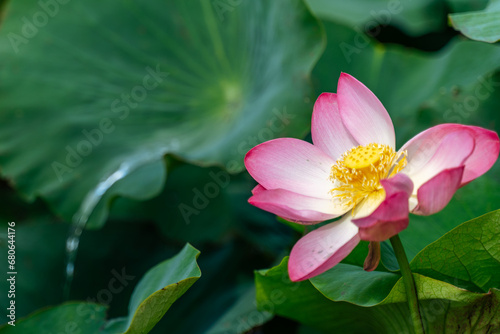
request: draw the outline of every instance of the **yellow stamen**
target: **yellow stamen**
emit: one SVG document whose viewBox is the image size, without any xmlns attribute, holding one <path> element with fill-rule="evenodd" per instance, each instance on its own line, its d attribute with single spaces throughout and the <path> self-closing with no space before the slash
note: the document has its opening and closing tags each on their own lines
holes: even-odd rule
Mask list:
<svg viewBox="0 0 500 334">
<path fill-rule="evenodd" d="M 407 152 L 405 151 L 397 153 L 390 146 L 372 143 L 368 145 L 355 147 L 344 153 L 331 168 L 330 180 L 336 185 L 331 191 L 334 200 L 347 209 L 355 208 L 355 206 L 372 194 L 377 193 L 379 196 L 384 190 L 380 183 L 380 180 L 392 177 L 400 171 L 406 166 L 407 162 L 406 158 Z"/>
</svg>

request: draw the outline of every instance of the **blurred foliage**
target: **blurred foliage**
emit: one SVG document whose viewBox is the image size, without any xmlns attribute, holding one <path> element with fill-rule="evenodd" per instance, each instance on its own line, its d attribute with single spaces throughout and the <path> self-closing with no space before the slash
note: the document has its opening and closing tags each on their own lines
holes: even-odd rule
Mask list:
<svg viewBox="0 0 500 334">
<path fill-rule="evenodd" d="M 488 4 L 490 0 L 444 0 L 448 7 L 449 5 L 450 12 L 455 13 L 465 12 L 472 11 L 476 11 L 484 9 Z"/>
<path fill-rule="evenodd" d="M 450 22 L 456 30 L 458 30 L 471 39 L 492 43 L 497 42 L 500 38 L 500 1 L 496 0 L 492 0 L 486 9 L 479 11 L 453 14 L 449 15 Z"/>
<path fill-rule="evenodd" d="M 308 133 L 313 102 L 322 91 L 335 92 L 340 71 L 350 73 L 368 86 L 382 101 L 394 121 L 398 147 L 425 128 L 449 122 L 482 126 L 500 132 L 500 51 L 498 45 L 469 40 L 448 26 L 448 18 L 487 9 L 487 0 L 410 1 L 240 0 L 199 0 L 137 3 L 125 0 L 114 2 L 0 1 L 0 60 L 0 171 L 4 181 L 0 185 L 0 269 L 7 272 L 7 222 L 16 221 L 16 316 L 25 333 L 74 329 L 65 327 L 79 306 L 93 310 L 94 317 L 79 329 L 81 333 L 124 332 L 131 319 L 105 324 L 107 319 L 122 319 L 136 312 L 127 308 L 142 287 L 150 294 L 183 279 L 182 265 L 161 269 L 160 277 L 179 276 L 167 282 L 138 283 L 156 265 L 178 254 L 188 241 L 201 251 L 200 258 L 185 263 L 198 265 L 202 276 L 177 300 L 150 333 L 332 333 L 387 333 L 407 331 L 409 320 L 397 264 L 389 244 L 382 243 L 382 262 L 373 274 L 361 270 L 368 244 L 363 242 L 340 265 L 313 280 L 295 284 L 288 280 L 285 264 L 255 273 L 255 288 L 253 270 L 277 265 L 305 230 L 247 204 L 254 182 L 243 169 L 244 154 L 258 143 L 277 137 L 303 138 Z M 498 236 L 498 211 L 456 227 L 462 223 L 497 209 L 500 202 L 500 163 L 496 163 L 488 173 L 458 191 L 446 209 L 430 217 L 412 216 L 409 228 L 400 234 L 425 299 L 423 305 L 429 323 L 439 329 L 471 317 L 478 331 L 498 313 L 498 256 L 493 245 Z M 109 283 L 122 270 L 133 279 L 108 298 Z M 68 255 L 68 240 L 80 240 L 75 260 Z M 470 235 L 458 253 L 452 249 L 458 234 Z M 69 266 L 75 266 L 72 281 L 65 274 Z M 464 261 L 468 277 L 455 265 Z M 20 332 L 5 325 L 0 333 Z M 8 291 L 8 282 L 1 281 L 0 291 Z M 0 308 L 7 308 L 8 299 L 0 298 Z M 86 226 L 80 239 L 75 231 Z M 485 256 L 476 262 L 469 255 Z M 62 287 L 71 283 L 68 296 Z M 488 243 L 489 254 L 480 249 Z"/>
<path fill-rule="evenodd" d="M 321 0 L 307 0 L 306 2 L 314 13 L 320 18 L 324 20 L 340 23 L 350 27 L 356 27 L 358 31 L 362 33 L 366 30 L 368 31 L 379 26 L 386 26 L 390 25 L 402 30 L 406 33 L 413 36 L 428 33 L 443 27 L 445 22 L 446 7 L 444 1 L 427 0 L 416 2 L 409 0 L 394 1 L 378 0 L 353 0 L 348 2 Z"/>
</svg>

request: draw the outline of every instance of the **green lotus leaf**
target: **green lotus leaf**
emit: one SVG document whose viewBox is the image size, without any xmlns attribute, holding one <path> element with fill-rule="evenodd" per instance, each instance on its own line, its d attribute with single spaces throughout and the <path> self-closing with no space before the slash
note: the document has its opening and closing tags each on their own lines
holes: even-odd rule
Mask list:
<svg viewBox="0 0 500 334">
<path fill-rule="evenodd" d="M 152 1 L 141 3 L 124 0 L 112 3 L 76 0 L 72 1 L 13 1 L 7 4 L 5 20 L 0 33 L 0 164 L 3 176 L 30 199 L 40 196 L 46 199 L 56 212 L 68 220 L 90 220 L 88 226 L 99 227 L 105 219 L 107 203 L 117 195 L 144 199 L 159 194 L 165 179 L 164 155 L 170 154 L 199 165 L 221 165 L 233 173 L 243 170 L 243 155 L 257 143 L 277 137 L 304 135 L 308 129 L 313 98 L 308 76 L 323 49 L 323 34 L 321 26 L 301 1 L 246 1 L 224 6 L 220 1 Z"/>
</svg>

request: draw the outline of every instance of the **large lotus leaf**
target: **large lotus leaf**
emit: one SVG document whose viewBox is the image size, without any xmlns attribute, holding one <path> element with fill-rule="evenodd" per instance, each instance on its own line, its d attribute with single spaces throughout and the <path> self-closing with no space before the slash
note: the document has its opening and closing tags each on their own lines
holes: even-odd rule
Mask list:
<svg viewBox="0 0 500 334">
<path fill-rule="evenodd" d="M 492 43 L 497 42 L 500 38 L 500 1 L 496 0 L 492 0 L 486 9 L 480 11 L 463 13 L 451 14 L 449 16 L 450 22 L 456 30 L 460 31 L 466 36 L 472 39 L 485 42 Z"/>
<path fill-rule="evenodd" d="M 289 280 L 287 270 L 287 258 L 278 266 L 270 269 L 256 272 L 257 301 L 259 308 L 282 316 L 290 318 L 327 333 L 411 333 L 411 323 L 402 282 L 398 282 L 383 303 L 370 307 L 363 307 L 343 301 L 333 301 L 327 298 L 312 286 L 309 281 L 294 283 Z M 419 275 L 415 275 L 417 287 L 422 291 L 421 306 L 426 333 L 456 332 L 460 330 L 467 332 L 486 332 L 500 329 L 499 317 L 500 313 L 500 294 L 497 289 L 487 294 L 479 294 L 460 289 L 449 284 Z"/>
<path fill-rule="evenodd" d="M 454 284 L 473 291 L 486 292 L 493 288 L 500 288 L 500 249 L 498 240 L 500 239 L 500 209 L 462 224 L 422 250 L 411 262 L 411 267 L 413 271 Z"/>
<path fill-rule="evenodd" d="M 409 34 L 414 35 L 418 35 L 430 32 L 438 29 L 444 26 L 444 17 L 446 9 L 442 1 L 429 0 L 421 1 L 404 0 L 398 1 L 376 0 L 356 0 L 347 2 L 323 0 L 307 0 L 307 2 L 313 12 L 320 18 L 345 24 L 351 27 L 355 27 L 361 31 L 372 30 L 372 33 L 377 33 L 377 26 L 385 26 L 392 25 L 400 28 Z"/>
<path fill-rule="evenodd" d="M 413 260 L 410 265 L 416 277 L 417 286 L 420 299 L 445 299 L 460 302 L 470 302 L 483 295 L 474 292 L 488 292 L 490 288 L 500 288 L 500 282 L 497 274 L 500 270 L 499 262 L 500 254 L 497 246 L 500 235 L 500 209 L 462 224 L 449 232 L 435 242 L 423 249 Z M 368 306 L 405 301 L 404 287 L 399 273 L 377 271 L 365 272 L 360 265 L 345 264 L 341 263 L 322 274 L 310 279 L 311 283 L 325 296 L 334 301 L 345 301 L 362 306 Z M 456 285 L 469 290 L 458 289 Z"/>
<path fill-rule="evenodd" d="M 13 1 L 8 4 L 7 16 L 0 32 L 0 163 L 4 177 L 30 198 L 39 195 L 45 197 L 57 212 L 69 220 L 78 211 L 78 219 L 86 220 L 103 196 L 110 197 L 107 192 L 117 181 L 123 184 L 111 193 L 144 198 L 157 194 L 165 173 L 159 166 L 165 154 L 171 153 L 189 161 L 204 165 L 219 164 L 234 172 L 243 170 L 243 155 L 256 143 L 276 137 L 304 135 L 308 127 L 312 105 L 309 72 L 323 49 L 322 28 L 301 1 L 250 1 L 228 4 L 217 1 L 152 1 L 141 3 L 123 0 L 113 3 L 77 0 L 63 3 L 51 2 L 51 6 L 25 1 Z M 91 226 L 99 225 L 106 212 L 93 214 Z M 128 176 L 142 168 L 150 168 L 148 173 L 139 171 L 142 176 L 128 180 Z M 148 191 L 143 185 L 157 182 Z"/>
<path fill-rule="evenodd" d="M 313 286 L 325 296 L 333 301 L 346 301 L 353 304 L 366 307 L 385 304 L 406 302 L 405 288 L 403 283 L 403 279 L 399 274 L 375 271 L 371 272 L 363 272 L 361 268 L 350 265 L 340 264 L 322 274 L 309 280 Z M 422 275 L 414 274 L 415 281 L 417 288 L 420 300 L 427 300 L 440 299 L 454 301 L 462 303 L 472 303 L 479 299 L 484 297 L 485 294 L 475 293 L 462 289 L 460 289 L 453 285 Z"/>
<path fill-rule="evenodd" d="M 420 308 L 424 324 L 426 328 L 426 333 L 441 333 L 445 332 L 456 333 L 461 331 L 468 333 L 494 333 L 500 330 L 500 289 L 493 289 L 487 293 L 475 293 L 465 290 L 444 282 L 416 274 L 414 274 L 416 287 L 418 291 L 420 303 Z M 380 305 L 406 305 L 406 297 L 404 284 L 401 279 L 395 286 L 389 295 Z"/>
<path fill-rule="evenodd" d="M 316 287 L 324 296 L 333 301 L 346 301 L 361 306 L 372 306 L 406 302 L 406 297 L 405 288 L 402 277 L 393 273 L 380 273 L 374 272 L 363 275 L 358 272 L 341 267 L 336 270 L 327 271 L 328 275 L 321 275 L 310 280 L 314 287 Z M 439 299 L 453 301 L 461 303 L 473 303 L 489 294 L 476 293 L 463 289 L 442 281 L 418 274 L 414 274 L 415 283 L 420 301 Z M 328 284 L 328 279 L 332 279 L 332 283 Z M 343 280 L 342 287 L 338 282 Z M 341 277 L 336 278 L 335 274 Z"/>
<path fill-rule="evenodd" d="M 287 269 L 288 258 L 285 258 L 279 266 L 266 270 L 257 271 L 255 275 L 258 307 L 262 310 L 293 319 L 299 322 L 321 330 L 328 333 L 388 333 L 387 328 L 393 328 L 393 333 L 404 332 L 408 324 L 405 320 L 405 311 L 393 305 L 389 305 L 377 307 L 362 307 L 346 302 L 334 302 L 326 298 L 307 281 L 294 283 L 289 280 Z M 397 317 L 399 312 L 403 312 L 403 316 Z"/>
<path fill-rule="evenodd" d="M 450 203 L 439 213 L 429 216 L 424 216 L 410 215 L 410 226 L 400 234 L 408 256 L 410 260 L 430 243 L 434 242 L 465 220 L 472 219 L 491 211 L 498 209 L 500 200 L 500 181 L 498 178 L 500 170 L 500 165 L 498 162 L 488 173 L 457 191 Z"/>
<path fill-rule="evenodd" d="M 341 263 L 324 273 L 311 279 L 311 283 L 323 294 L 329 298 L 336 301 L 345 301 L 362 306 L 372 306 L 377 304 L 387 297 L 396 283 L 401 278 L 401 274 L 377 271 L 368 272 L 364 271 L 362 267 Z"/>
</svg>

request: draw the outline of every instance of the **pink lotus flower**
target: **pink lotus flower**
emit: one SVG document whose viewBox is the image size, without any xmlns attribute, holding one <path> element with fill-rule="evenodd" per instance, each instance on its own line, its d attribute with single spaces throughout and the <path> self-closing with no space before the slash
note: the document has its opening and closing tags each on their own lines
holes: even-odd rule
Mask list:
<svg viewBox="0 0 500 334">
<path fill-rule="evenodd" d="M 302 224 L 313 224 L 341 216 L 341 219 L 323 226 L 307 234 L 296 243 L 291 252 L 288 269 L 292 281 L 305 280 L 320 274 L 336 265 L 352 251 L 360 240 L 379 242 L 390 238 L 406 228 L 409 221 L 409 212 L 421 215 L 428 215 L 438 212 L 446 206 L 457 189 L 486 172 L 495 162 L 499 153 L 499 137 L 495 132 L 478 127 L 455 124 L 441 124 L 420 133 L 405 144 L 399 151 L 395 151 L 395 134 L 392 122 L 383 105 L 369 89 L 349 74 L 342 73 L 338 83 L 338 93 L 322 93 L 315 103 L 312 118 L 312 138 L 314 145 L 301 140 L 290 138 L 281 138 L 265 142 L 251 149 L 245 157 L 245 164 L 248 171 L 259 184 L 253 190 L 248 203 L 287 219 Z"/>
</svg>

